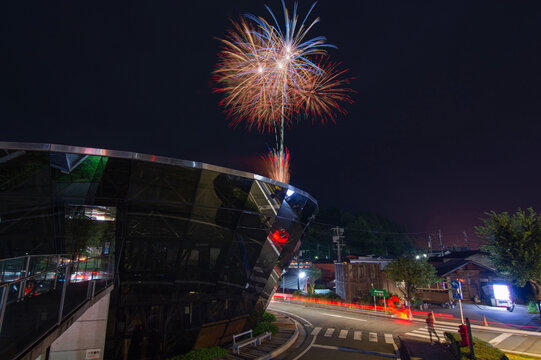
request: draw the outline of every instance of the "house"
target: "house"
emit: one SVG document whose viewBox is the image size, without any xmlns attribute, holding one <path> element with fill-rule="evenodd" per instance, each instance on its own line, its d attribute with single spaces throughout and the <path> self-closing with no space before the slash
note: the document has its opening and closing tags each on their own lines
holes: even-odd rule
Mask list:
<svg viewBox="0 0 541 360">
<path fill-rule="evenodd" d="M 435 295 L 430 295 L 437 293 L 438 289 L 448 294 L 449 300 L 453 300 L 449 292 L 449 285 L 452 280 L 459 280 L 461 285 L 463 297 L 463 301 L 467 302 L 483 300 L 489 304 L 491 295 L 482 290 L 489 285 L 495 283 L 505 283 L 505 280 L 499 276 L 496 269 L 490 260 L 487 254 L 479 250 L 469 250 L 467 251 L 460 251 L 451 253 L 441 257 L 431 257 L 428 262 L 436 268 L 438 277 L 443 278 L 442 282 L 429 286 L 429 288 L 419 289 L 418 293 L 419 297 L 429 302 L 441 302 L 439 298 L 436 300 Z"/>
<path fill-rule="evenodd" d="M 400 290 L 397 287 L 395 281 L 388 280 L 383 270 L 393 259 L 370 256 L 366 256 L 355 259 L 351 259 L 347 262 L 335 263 L 335 276 L 336 292 L 345 302 L 357 302 L 363 298 L 370 296 L 370 289 L 373 288 L 386 290 L 388 294 L 400 294 Z"/>
</svg>

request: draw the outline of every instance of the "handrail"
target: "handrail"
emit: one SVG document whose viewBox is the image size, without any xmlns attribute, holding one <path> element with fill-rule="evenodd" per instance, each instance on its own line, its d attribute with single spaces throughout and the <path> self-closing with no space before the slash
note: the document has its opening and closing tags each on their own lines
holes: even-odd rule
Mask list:
<svg viewBox="0 0 541 360">
<path fill-rule="evenodd" d="M 100 259 L 104 256 L 97 256 L 99 257 L 85 258 L 83 261 L 76 257 L 76 260 L 63 261 L 54 268 L 47 268 L 44 270 L 35 274 L 11 281 L 3 282 L 5 283 L 0 284 L 0 289 L 7 286 L 12 286 L 12 285 L 20 282 L 27 281 L 45 274 L 48 274 L 55 270 L 58 270 L 71 264 L 76 265 L 74 264 L 79 264 L 83 262 L 88 262 L 89 260 Z M 31 256 L 40 256 L 38 255 L 28 255 Z M 47 254 L 42 256 L 48 256 Z"/>
<path fill-rule="evenodd" d="M 49 268 L 50 263 L 52 260 L 56 260 L 57 268 L 59 263 L 67 260 L 71 261 L 71 255 L 67 254 L 45 254 L 43 255 L 28 255 L 4 259 L 0 259 L 0 284 L 5 283 L 12 283 L 16 280 L 22 279 L 24 273 L 24 277 L 28 277 L 30 270 L 30 266 L 32 258 L 43 258 L 47 263 L 44 270 L 49 270 L 54 268 Z M 11 276 L 16 276 L 18 279 L 6 279 L 6 267 L 10 268 L 10 265 L 15 266 L 20 265 L 20 267 L 11 271 Z"/>
<path fill-rule="evenodd" d="M 70 254 L 43 254 L 39 255 L 33 254 L 35 255 L 24 255 L 16 257 L 0 259 L 0 262 L 11 261 L 18 259 L 20 259 L 30 257 L 42 257 L 53 256 L 58 257 L 56 256 L 65 257 L 71 258 L 73 256 Z"/>
</svg>

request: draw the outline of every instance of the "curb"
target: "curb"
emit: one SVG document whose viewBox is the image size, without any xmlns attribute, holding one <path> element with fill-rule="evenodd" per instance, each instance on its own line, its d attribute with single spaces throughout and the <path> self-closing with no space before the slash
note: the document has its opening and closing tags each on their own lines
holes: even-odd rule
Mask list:
<svg viewBox="0 0 541 360">
<path fill-rule="evenodd" d="M 269 360 L 274 358 L 278 356 L 288 349 L 295 343 L 298 338 L 299 334 L 299 329 L 300 325 L 298 321 L 289 316 L 284 314 L 286 317 L 293 321 L 295 325 L 295 329 L 294 333 L 290 338 L 285 344 L 269 353 L 268 353 L 257 358 L 254 360 Z M 280 311 L 272 309 L 275 311 L 280 312 Z"/>
</svg>

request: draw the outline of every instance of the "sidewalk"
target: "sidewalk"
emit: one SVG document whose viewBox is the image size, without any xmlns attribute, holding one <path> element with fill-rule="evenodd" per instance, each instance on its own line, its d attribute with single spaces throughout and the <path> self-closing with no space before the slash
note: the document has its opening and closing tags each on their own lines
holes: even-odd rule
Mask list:
<svg viewBox="0 0 541 360">
<path fill-rule="evenodd" d="M 297 322 L 291 318 L 278 312 L 266 310 L 275 315 L 277 320 L 273 323 L 278 326 L 279 330 L 277 334 L 271 337 L 271 340 L 264 340 L 260 346 L 247 346 L 240 349 L 240 354 L 233 354 L 233 352 L 221 358 L 221 359 L 232 360 L 265 360 L 275 358 L 294 344 L 298 336 Z"/>
<path fill-rule="evenodd" d="M 442 344 L 438 343 L 431 343 L 423 341 L 408 339 L 409 338 L 399 337 L 401 343 L 400 348 L 402 359 L 420 360 L 423 359 L 431 360 L 435 359 L 442 360 L 456 360 L 455 358 L 448 348 Z"/>
</svg>

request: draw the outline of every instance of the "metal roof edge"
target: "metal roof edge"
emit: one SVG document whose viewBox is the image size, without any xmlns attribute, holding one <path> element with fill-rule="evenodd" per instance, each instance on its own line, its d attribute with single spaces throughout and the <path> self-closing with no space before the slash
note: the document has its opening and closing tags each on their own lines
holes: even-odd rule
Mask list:
<svg viewBox="0 0 541 360">
<path fill-rule="evenodd" d="M 152 162 L 175 166 L 183 166 L 220 172 L 236 176 L 259 180 L 292 190 L 310 199 L 316 204 L 319 204 L 311 195 L 300 189 L 288 184 L 284 183 L 256 174 L 205 163 L 161 156 L 126 151 L 66 145 L 40 143 L 18 142 L 10 142 L 0 141 L 0 149 L 53 152 L 61 152 L 90 155 L 103 156 Z"/>
</svg>

